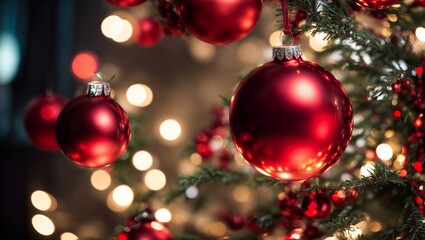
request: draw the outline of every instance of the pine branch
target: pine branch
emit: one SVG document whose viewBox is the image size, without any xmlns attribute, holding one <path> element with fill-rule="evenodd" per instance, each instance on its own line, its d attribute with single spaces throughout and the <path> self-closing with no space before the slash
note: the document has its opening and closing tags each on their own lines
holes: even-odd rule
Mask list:
<svg viewBox="0 0 425 240">
<path fill-rule="evenodd" d="M 329 231 L 335 232 L 336 231 L 347 231 L 355 225 L 365 219 L 361 216 L 350 216 L 348 217 L 335 218 L 329 219 L 331 220 L 326 223 L 322 224 L 322 227 Z"/>
<path fill-rule="evenodd" d="M 407 239 L 416 240 L 421 240 L 425 239 L 425 219 L 421 214 L 416 206 L 412 203 L 410 207 L 411 209 L 411 213 L 406 222 L 401 228 L 401 230 L 404 234 Z"/>
<path fill-rule="evenodd" d="M 353 189 L 361 193 L 368 191 L 375 191 L 380 190 L 389 185 L 395 185 L 399 187 L 407 187 L 406 179 L 401 178 L 398 173 L 392 170 L 386 165 L 378 162 L 375 166 L 374 170 L 371 171 L 371 176 L 367 177 L 352 179 L 354 180 L 345 181 L 339 184 L 332 185 L 327 188 L 331 191 L 341 189 Z"/>
<path fill-rule="evenodd" d="M 169 203 L 179 196 L 183 195 L 188 188 L 192 186 L 196 186 L 198 187 L 205 184 L 210 183 L 233 184 L 243 182 L 247 180 L 247 175 L 238 172 L 228 171 L 224 171 L 224 170 L 207 166 L 203 166 L 200 171 L 192 175 L 179 178 L 179 188 L 176 190 L 170 192 L 165 198 L 165 202 Z"/>
<path fill-rule="evenodd" d="M 253 179 L 252 182 L 252 186 L 255 187 L 265 186 L 268 187 L 281 187 L 285 185 L 286 183 L 279 180 L 277 180 L 273 178 L 264 176 L 265 175 L 260 175 L 256 174 Z"/>
</svg>

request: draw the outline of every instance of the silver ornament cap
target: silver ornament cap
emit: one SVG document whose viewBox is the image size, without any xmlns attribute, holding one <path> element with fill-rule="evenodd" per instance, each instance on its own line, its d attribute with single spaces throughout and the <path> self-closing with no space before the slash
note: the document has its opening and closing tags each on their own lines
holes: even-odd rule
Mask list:
<svg viewBox="0 0 425 240">
<path fill-rule="evenodd" d="M 96 73 L 93 79 L 93 80 L 88 83 L 87 88 L 86 95 L 90 96 L 91 97 L 104 95 L 105 96 L 109 96 L 111 91 L 110 85 L 108 82 L 104 82 L 103 79 L 103 77 L 101 73 Z"/>
<path fill-rule="evenodd" d="M 302 52 L 301 46 L 299 45 L 276 45 L 278 46 L 273 46 L 272 52 L 273 56 L 273 59 L 282 60 L 298 59 L 301 58 Z"/>
</svg>

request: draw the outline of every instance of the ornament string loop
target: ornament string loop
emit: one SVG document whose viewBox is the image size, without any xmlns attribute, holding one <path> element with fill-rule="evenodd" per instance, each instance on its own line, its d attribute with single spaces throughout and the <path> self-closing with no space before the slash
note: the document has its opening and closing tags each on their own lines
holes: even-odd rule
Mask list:
<svg viewBox="0 0 425 240">
<path fill-rule="evenodd" d="M 287 35 L 291 35 L 291 39 L 292 38 L 292 34 L 290 30 L 289 14 L 288 5 L 288 0 L 282 0 L 282 7 L 283 25 L 283 34 L 287 36 Z"/>
</svg>

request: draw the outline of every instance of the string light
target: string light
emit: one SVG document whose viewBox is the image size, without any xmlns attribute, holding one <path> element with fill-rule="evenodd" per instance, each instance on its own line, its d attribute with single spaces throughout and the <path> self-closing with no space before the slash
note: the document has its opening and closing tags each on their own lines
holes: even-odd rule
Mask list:
<svg viewBox="0 0 425 240">
<path fill-rule="evenodd" d="M 116 204 L 123 207 L 128 206 L 132 203 L 134 198 L 134 194 L 132 190 L 129 186 L 125 185 L 120 185 L 113 190 L 112 194 L 112 198 Z"/>
<path fill-rule="evenodd" d="M 115 15 L 110 15 L 103 20 L 101 26 L 101 32 L 108 38 L 113 38 L 117 36 L 122 30 L 122 25 L 121 18 Z"/>
<path fill-rule="evenodd" d="M 172 214 L 171 213 L 168 209 L 164 208 L 160 208 L 162 209 L 158 209 L 155 213 L 155 216 L 156 220 L 162 223 L 166 223 L 170 222 L 172 218 Z"/>
<path fill-rule="evenodd" d="M 148 169 L 152 166 L 153 162 L 153 158 L 151 154 L 149 152 L 145 151 L 139 151 L 135 153 L 132 159 L 132 163 L 135 168 L 140 171 L 144 171 Z"/>
<path fill-rule="evenodd" d="M 40 234 L 45 236 L 49 236 L 53 234 L 55 231 L 55 226 L 52 220 L 46 216 L 40 214 L 36 214 L 38 215 L 33 216 L 32 220 L 32 224 L 35 230 Z"/>
<path fill-rule="evenodd" d="M 425 28 L 423 27 L 418 27 L 417 29 L 416 27 L 415 33 L 416 37 L 420 42 L 424 42 L 425 44 Z"/>
<path fill-rule="evenodd" d="M 388 144 L 384 143 L 380 144 L 379 144 L 376 149 L 376 154 L 378 157 L 379 158 L 384 161 L 387 161 L 391 159 L 393 155 L 393 151 L 392 147 Z"/>
<path fill-rule="evenodd" d="M 281 45 L 282 44 L 281 40 L 281 36 L 282 32 L 278 30 L 276 31 L 275 31 L 270 35 L 269 40 L 270 45 L 273 46 Z"/>
<path fill-rule="evenodd" d="M 61 233 L 60 240 L 77 240 L 79 239 L 75 234 L 68 232 L 66 232 L 62 234 Z"/>
<path fill-rule="evenodd" d="M 326 46 L 328 45 L 328 41 L 326 39 L 325 41 L 326 34 L 324 33 L 318 33 L 313 36 L 310 35 L 309 44 L 312 49 L 317 52 L 319 52 L 323 51 Z"/>
<path fill-rule="evenodd" d="M 57 204 L 56 201 L 56 199 L 51 195 L 44 191 L 40 190 L 35 190 L 31 195 L 31 201 L 34 207 L 39 210 L 42 211 L 51 211 L 55 209 Z"/>
<path fill-rule="evenodd" d="M 135 106 L 140 107 L 145 107 L 149 105 L 152 102 L 153 98 L 153 93 L 151 89 L 147 86 L 143 84 L 134 84 L 129 87 L 126 92 L 126 96 L 129 103 Z"/>
<path fill-rule="evenodd" d="M 360 172 L 360 177 L 367 177 L 371 176 L 372 173 L 375 168 L 375 166 L 373 162 L 366 162 L 366 164 L 361 167 Z"/>
<path fill-rule="evenodd" d="M 357 227 L 353 225 L 351 225 L 350 228 L 344 231 L 344 235 L 350 240 L 354 240 L 359 238 L 362 234 L 362 230 Z"/>
<path fill-rule="evenodd" d="M 150 190 L 157 191 L 161 190 L 166 184 L 166 178 L 165 174 L 161 171 L 157 169 L 152 169 L 147 172 L 144 179 L 146 181 L 144 181 L 146 185 Z"/>
<path fill-rule="evenodd" d="M 120 43 L 128 41 L 132 36 L 133 32 L 133 27 L 131 23 L 127 20 L 125 19 L 121 19 L 121 23 L 122 27 L 120 32 L 114 37 L 111 38 L 116 42 Z"/>
<path fill-rule="evenodd" d="M 180 137 L 181 133 L 181 126 L 178 121 L 177 121 L 174 119 L 166 119 L 168 120 L 164 120 L 160 125 L 159 130 L 160 134 L 164 139 L 168 141 L 172 141 L 176 140 Z"/>
<path fill-rule="evenodd" d="M 105 190 L 110 186 L 111 182 L 111 178 L 110 174 L 106 171 L 101 169 L 94 171 L 91 176 L 91 183 L 94 188 L 101 191 L 104 190 Z"/>
</svg>

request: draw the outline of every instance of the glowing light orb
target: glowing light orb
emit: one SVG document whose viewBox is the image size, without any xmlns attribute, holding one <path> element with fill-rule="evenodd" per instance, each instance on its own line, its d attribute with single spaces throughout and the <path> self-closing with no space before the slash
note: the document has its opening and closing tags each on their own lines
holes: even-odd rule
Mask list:
<svg viewBox="0 0 425 240">
<path fill-rule="evenodd" d="M 120 185 L 113 190 L 112 194 L 112 198 L 114 202 L 118 205 L 123 207 L 128 206 L 132 203 L 134 198 L 134 194 L 132 190 L 129 186 L 125 185 Z"/>
<path fill-rule="evenodd" d="M 149 152 L 145 151 L 139 151 L 135 153 L 132 159 L 133 166 L 138 170 L 140 171 L 144 171 L 148 169 L 152 166 L 153 161 L 153 157 L 152 156 Z"/>
<path fill-rule="evenodd" d="M 38 215 L 33 216 L 32 220 L 32 224 L 35 230 L 40 234 L 45 236 L 49 236 L 53 234 L 55 230 L 55 226 L 51 219 L 46 216 L 40 214 L 36 214 Z"/>
<path fill-rule="evenodd" d="M 98 61 L 97 57 L 94 53 L 86 51 L 84 51 L 76 54 L 72 62 L 71 67 L 72 73 L 79 79 L 88 81 L 92 79 L 97 71 L 98 67 Z"/>
<path fill-rule="evenodd" d="M 150 190 L 157 191 L 161 190 L 166 184 L 166 178 L 165 174 L 161 171 L 157 169 L 153 169 L 149 171 L 148 171 L 145 176 L 144 179 L 146 181 L 144 181 L 146 185 Z"/>
<path fill-rule="evenodd" d="M 151 89 L 147 86 L 143 84 L 135 84 L 130 86 L 127 90 L 126 95 L 128 102 L 133 105 L 139 107 L 143 107 L 147 106 L 152 102 L 153 98 L 153 93 Z"/>
<path fill-rule="evenodd" d="M 416 37 L 420 42 L 424 42 L 425 44 L 425 28 L 423 27 L 418 27 L 417 29 L 416 27 L 415 33 Z"/>
<path fill-rule="evenodd" d="M 172 119 L 167 119 L 160 124 L 159 130 L 160 134 L 164 139 L 168 141 L 172 141 L 176 140 L 180 137 L 181 133 L 181 125 L 176 120 Z"/>
<path fill-rule="evenodd" d="M 20 60 L 20 48 L 17 40 L 15 36 L 11 34 L 7 33 L 2 33 L 0 36 L 0 84 L 6 84 L 12 81 L 16 74 L 19 66 Z"/>
<path fill-rule="evenodd" d="M 94 171 L 91 176 L 91 183 L 94 188 L 101 191 L 106 189 L 110 186 L 111 182 L 111 178 L 110 174 L 106 171 L 101 169 Z"/>
<path fill-rule="evenodd" d="M 171 213 L 168 209 L 164 208 L 160 209 L 159 209 L 155 212 L 155 216 L 156 220 L 162 223 L 166 223 L 170 222 L 172 218 L 172 214 Z"/>
<path fill-rule="evenodd" d="M 390 160 L 393 156 L 393 151 L 392 147 L 388 144 L 384 143 L 380 144 L 379 144 L 376 149 L 376 153 L 378 157 L 379 158 L 384 161 L 386 161 Z"/>
</svg>

